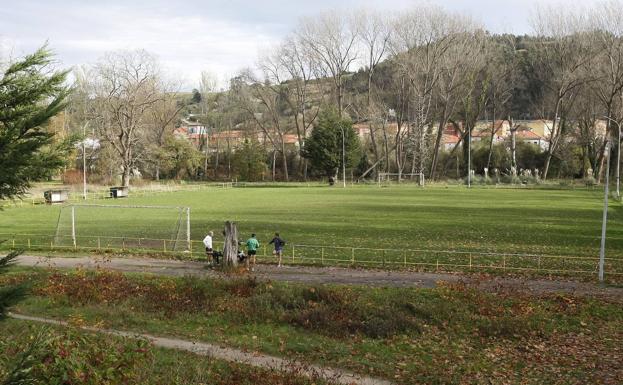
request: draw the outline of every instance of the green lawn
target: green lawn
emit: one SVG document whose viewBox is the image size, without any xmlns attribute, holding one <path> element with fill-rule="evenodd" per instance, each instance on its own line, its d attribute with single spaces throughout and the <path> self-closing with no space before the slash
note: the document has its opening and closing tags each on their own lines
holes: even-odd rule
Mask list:
<svg viewBox="0 0 623 385">
<path fill-rule="evenodd" d="M 598 189 L 592 190 L 475 188 L 470 190 L 460 187 L 429 187 L 424 189 L 402 186 L 383 188 L 373 186 L 348 188 L 308 187 L 281 187 L 216 189 L 206 191 L 163 193 L 148 197 L 138 197 L 121 200 L 98 200 L 90 203 L 134 205 L 170 205 L 191 207 L 192 239 L 201 240 L 207 230 L 214 229 L 218 240 L 224 220 L 236 220 L 243 237 L 255 232 L 264 244 L 275 231 L 279 231 L 289 244 L 382 248 L 486 251 L 598 256 L 602 211 L 602 192 Z M 77 220 L 78 235 L 109 235 L 159 238 L 170 233 L 171 225 L 177 218 L 177 213 L 172 211 L 158 214 L 145 212 L 113 210 L 94 210 L 90 212 L 80 211 Z M 54 234 L 60 206 L 26 206 L 22 208 L 8 208 L 0 213 L 0 233 L 33 233 Z M 612 202 L 609 217 L 607 252 L 609 257 L 623 257 L 623 209 L 620 203 Z"/>
</svg>

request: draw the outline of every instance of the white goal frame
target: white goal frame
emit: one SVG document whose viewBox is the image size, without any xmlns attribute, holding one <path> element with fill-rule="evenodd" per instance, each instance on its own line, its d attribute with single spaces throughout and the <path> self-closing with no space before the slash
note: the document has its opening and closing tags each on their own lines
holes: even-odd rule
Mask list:
<svg viewBox="0 0 623 385">
<path fill-rule="evenodd" d="M 382 182 L 387 181 L 387 177 L 395 176 L 398 177 L 397 183 L 401 183 L 401 181 L 409 179 L 410 177 L 417 176 L 418 185 L 422 187 L 425 185 L 425 176 L 423 172 L 411 173 L 394 173 L 382 172 L 378 173 L 377 182 L 379 187 L 381 186 Z"/>
<path fill-rule="evenodd" d="M 191 236 L 190 231 L 190 207 L 182 206 L 160 206 L 138 205 L 115 205 L 93 204 L 71 204 L 63 207 L 63 209 L 71 207 L 71 237 L 73 246 L 76 248 L 77 244 L 75 222 L 75 207 L 88 207 L 111 208 L 128 208 L 151 209 L 169 209 L 180 210 L 181 212 L 185 212 L 186 218 L 186 252 L 192 250 Z M 57 223 L 57 230 L 61 219 L 62 210 L 60 211 Z"/>
</svg>

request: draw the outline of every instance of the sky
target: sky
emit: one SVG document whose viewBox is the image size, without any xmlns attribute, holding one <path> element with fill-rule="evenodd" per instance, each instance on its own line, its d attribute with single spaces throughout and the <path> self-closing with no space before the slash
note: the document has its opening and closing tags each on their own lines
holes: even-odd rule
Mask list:
<svg viewBox="0 0 623 385">
<path fill-rule="evenodd" d="M 277 43 L 295 27 L 299 18 L 325 11 L 339 10 L 346 11 L 362 7 L 386 11 L 407 9 L 422 3 L 438 4 L 448 10 L 467 13 L 495 32 L 530 33 L 529 17 L 536 5 L 580 3 L 588 7 L 599 0 L 340 0 L 248 0 L 104 0 L 0 0 L 0 60 L 21 56 L 34 50 L 47 42 L 62 67 L 94 63 L 107 52 L 122 49 L 144 49 L 155 55 L 166 72 L 182 81 L 183 88 L 190 89 L 198 86 L 201 71 L 206 70 L 216 75 L 220 84 L 243 68 L 255 66 L 259 53 Z"/>
</svg>

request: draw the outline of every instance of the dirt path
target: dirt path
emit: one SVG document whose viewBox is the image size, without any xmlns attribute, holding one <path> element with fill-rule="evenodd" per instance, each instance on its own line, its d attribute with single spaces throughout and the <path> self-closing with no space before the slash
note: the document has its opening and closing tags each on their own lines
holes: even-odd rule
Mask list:
<svg viewBox="0 0 623 385">
<path fill-rule="evenodd" d="M 257 265 L 253 274 L 261 279 L 314 284 L 339 284 L 402 287 L 412 287 L 433 288 L 439 281 L 452 282 L 464 282 L 486 290 L 511 289 L 532 293 L 563 293 L 581 296 L 602 296 L 623 300 L 623 288 L 601 286 L 594 283 L 555 280 L 465 275 L 442 273 L 432 273 L 341 268 L 335 267 L 320 267 L 286 266 L 278 269 L 275 265 Z M 99 267 L 128 272 L 138 272 L 172 276 L 224 277 L 224 275 L 207 268 L 205 262 L 154 259 L 146 258 L 125 258 L 117 257 L 105 260 L 101 257 L 53 257 L 19 256 L 18 265 L 63 268 L 83 267 L 90 270 Z"/>
<path fill-rule="evenodd" d="M 392 385 L 393 383 L 385 380 L 361 376 L 344 370 L 322 367 L 314 365 L 308 365 L 254 352 L 250 352 L 204 343 L 172 338 L 159 337 L 147 334 L 122 331 L 82 326 L 74 326 L 82 330 L 130 338 L 140 338 L 148 340 L 155 346 L 172 349 L 187 351 L 198 355 L 207 356 L 232 362 L 249 365 L 266 369 L 297 373 L 305 375 L 311 378 L 318 377 L 325 379 L 333 383 L 348 385 L 356 384 L 363 385 Z M 10 313 L 10 317 L 21 320 L 43 323 L 66 327 L 73 327 L 68 322 L 51 319 Z"/>
</svg>

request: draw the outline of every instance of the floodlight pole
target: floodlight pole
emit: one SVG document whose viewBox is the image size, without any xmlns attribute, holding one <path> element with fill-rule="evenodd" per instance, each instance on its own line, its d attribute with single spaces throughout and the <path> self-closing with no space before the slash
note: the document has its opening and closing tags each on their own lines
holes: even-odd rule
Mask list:
<svg viewBox="0 0 623 385">
<path fill-rule="evenodd" d="M 345 137 L 344 128 L 342 125 L 341 129 L 342 137 L 342 162 L 343 184 L 343 188 L 346 188 L 346 177 L 345 170 L 346 172 L 345 161 Z"/>
<path fill-rule="evenodd" d="M 187 249 L 188 251 L 192 250 L 191 240 L 190 233 L 190 207 L 189 207 L 187 208 L 186 209 L 186 233 Z"/>
<path fill-rule="evenodd" d="M 77 244 L 76 240 L 75 223 L 75 208 L 73 205 L 71 208 L 71 222 L 72 236 L 72 240 L 74 248 L 75 248 Z"/>
<path fill-rule="evenodd" d="M 599 281 L 603 283 L 604 277 L 605 253 L 606 232 L 608 204 L 609 184 L 610 162 L 610 141 L 608 137 L 607 139 L 605 148 L 606 154 L 606 173 L 604 189 L 604 201 L 602 221 L 602 228 L 600 249 L 599 264 Z"/>
<path fill-rule="evenodd" d="M 467 180 L 468 184 L 468 188 L 471 188 L 471 129 L 468 128 L 468 175 Z"/>
<path fill-rule="evenodd" d="M 616 193 L 617 199 L 621 199 L 620 190 L 620 174 L 621 152 L 621 126 L 619 122 L 613 119 L 608 116 L 603 117 L 617 125 L 618 133 L 617 154 L 616 177 Z"/>
<path fill-rule="evenodd" d="M 87 121 L 83 126 L 83 137 L 82 144 L 83 166 L 83 199 L 86 200 L 87 198 L 87 193 L 86 172 L 86 130 L 89 123 Z"/>
</svg>

